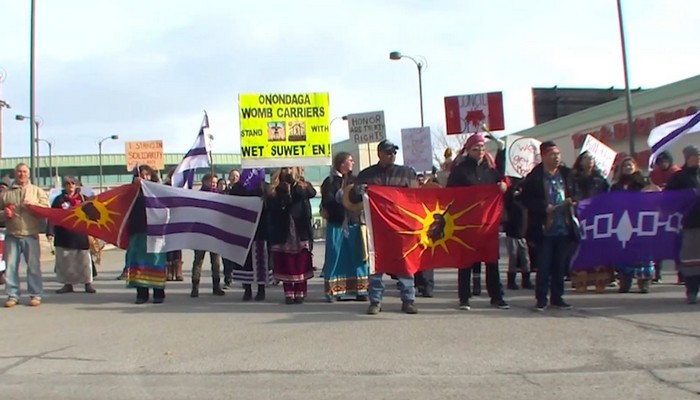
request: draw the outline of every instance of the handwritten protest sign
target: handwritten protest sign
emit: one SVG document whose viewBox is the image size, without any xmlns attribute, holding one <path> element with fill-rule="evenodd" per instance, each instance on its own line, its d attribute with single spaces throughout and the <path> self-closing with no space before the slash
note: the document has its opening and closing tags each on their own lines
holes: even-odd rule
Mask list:
<svg viewBox="0 0 700 400">
<path fill-rule="evenodd" d="M 429 127 L 422 127 L 420 128 L 407 128 L 401 130 L 402 146 L 402 150 L 404 165 L 412 167 L 418 172 L 430 171 L 433 168 L 432 155 L 431 132 Z"/>
<path fill-rule="evenodd" d="M 607 178 L 611 172 L 617 155 L 617 152 L 612 149 L 591 135 L 587 135 L 581 148 L 581 153 L 587 151 L 592 155 L 597 167 L 601 170 L 602 174 Z"/>
<path fill-rule="evenodd" d="M 386 139 L 386 135 L 384 115 L 384 111 L 376 111 L 374 112 L 370 112 L 347 115 L 350 139 L 354 144 L 371 143 L 375 143 Z"/>
<path fill-rule="evenodd" d="M 126 169 L 131 172 L 136 165 L 147 165 L 157 170 L 162 170 L 164 167 L 163 140 L 151 140 L 149 141 L 129 141 L 125 142 L 126 152 Z"/>
<path fill-rule="evenodd" d="M 239 95 L 239 110 L 242 164 L 242 168 L 330 165 L 331 159 L 331 136 L 329 126 L 329 93 L 271 94 L 248 93 Z"/>
<path fill-rule="evenodd" d="M 541 158 L 539 148 L 541 142 L 535 139 L 531 138 L 515 136 L 507 136 L 505 140 L 507 144 L 506 159 L 506 175 L 512 177 L 522 178 L 528 175 L 535 166 L 541 162 Z"/>
</svg>

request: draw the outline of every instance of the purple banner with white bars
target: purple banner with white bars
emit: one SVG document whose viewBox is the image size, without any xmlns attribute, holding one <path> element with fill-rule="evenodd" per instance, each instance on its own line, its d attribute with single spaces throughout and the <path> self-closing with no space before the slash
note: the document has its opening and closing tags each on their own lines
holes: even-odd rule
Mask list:
<svg viewBox="0 0 700 400">
<path fill-rule="evenodd" d="M 581 240 L 571 263 L 574 269 L 586 269 L 606 265 L 636 265 L 655 260 L 676 259 L 680 249 L 682 222 L 685 215 L 698 200 L 698 196 L 693 189 L 657 192 L 614 191 L 602 194 L 579 202 L 576 210 L 580 225 Z"/>
</svg>

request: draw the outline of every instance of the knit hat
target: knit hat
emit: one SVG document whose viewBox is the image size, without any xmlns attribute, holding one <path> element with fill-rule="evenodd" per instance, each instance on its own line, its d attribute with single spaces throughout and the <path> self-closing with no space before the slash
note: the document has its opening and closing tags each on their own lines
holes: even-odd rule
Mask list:
<svg viewBox="0 0 700 400">
<path fill-rule="evenodd" d="M 686 160 L 692 156 L 700 156 L 700 148 L 694 145 L 687 145 L 683 150 L 683 154 Z"/>
</svg>

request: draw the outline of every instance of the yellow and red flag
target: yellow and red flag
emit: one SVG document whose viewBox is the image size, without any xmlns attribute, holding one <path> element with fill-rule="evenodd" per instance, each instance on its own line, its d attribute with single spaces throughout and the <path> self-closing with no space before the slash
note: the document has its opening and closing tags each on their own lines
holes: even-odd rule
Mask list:
<svg viewBox="0 0 700 400">
<path fill-rule="evenodd" d="M 497 185 L 480 185 L 469 187 L 441 188 L 420 188 L 416 189 L 373 186 L 368 187 L 369 223 L 373 245 L 375 271 L 400 275 L 411 275 L 420 270 L 449 267 L 454 268 L 465 268 L 478 261 L 493 262 L 498 261 L 499 239 L 499 229 L 502 205 L 502 195 Z"/>
<path fill-rule="evenodd" d="M 125 249 L 128 245 L 127 221 L 140 187 L 140 183 L 121 185 L 114 189 L 106 191 L 82 203 L 70 208 L 47 208 L 36 206 L 29 206 L 31 210 L 39 216 L 47 218 L 52 224 L 57 225 L 101 239 L 120 248 Z"/>
</svg>

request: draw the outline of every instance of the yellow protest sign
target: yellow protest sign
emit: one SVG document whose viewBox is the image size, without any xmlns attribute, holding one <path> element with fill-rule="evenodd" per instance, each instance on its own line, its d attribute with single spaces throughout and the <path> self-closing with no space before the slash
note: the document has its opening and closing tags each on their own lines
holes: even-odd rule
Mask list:
<svg viewBox="0 0 700 400">
<path fill-rule="evenodd" d="M 162 170 L 164 167 L 163 140 L 151 140 L 149 141 L 129 141 L 125 142 L 126 152 L 126 167 L 129 172 L 137 165 L 147 165 L 157 170 Z"/>
<path fill-rule="evenodd" d="M 240 121 L 242 168 L 329 165 L 331 161 L 331 138 L 329 126 L 329 93 L 273 94 L 248 93 L 239 95 L 239 117 Z"/>
</svg>

